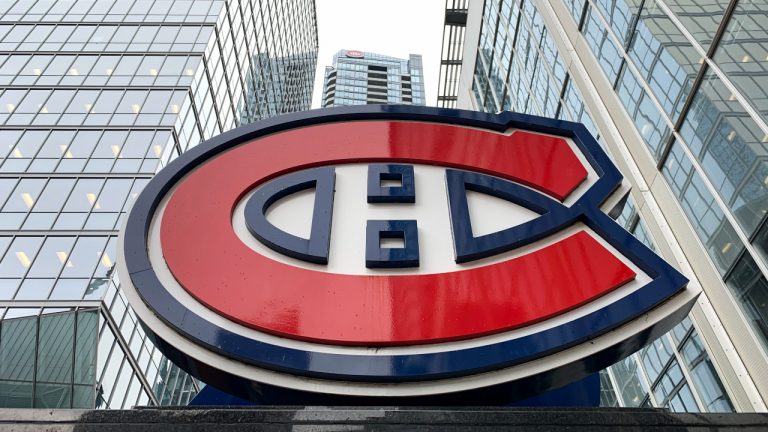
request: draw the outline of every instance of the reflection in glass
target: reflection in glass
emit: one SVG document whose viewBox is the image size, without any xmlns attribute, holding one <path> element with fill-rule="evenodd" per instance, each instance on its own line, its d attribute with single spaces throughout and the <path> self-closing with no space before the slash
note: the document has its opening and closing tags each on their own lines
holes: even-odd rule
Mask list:
<svg viewBox="0 0 768 432">
<path fill-rule="evenodd" d="M 631 36 L 630 31 L 634 20 L 637 14 L 639 7 L 643 2 L 638 0 L 599 0 L 595 2 L 595 7 L 598 8 L 605 19 L 622 44 L 626 45 Z"/>
<path fill-rule="evenodd" d="M 745 254 L 734 267 L 726 282 L 736 300 L 739 304 L 754 332 L 763 344 L 764 349 L 768 350 L 768 282 L 749 254 Z"/>
<path fill-rule="evenodd" d="M 667 342 L 666 338 L 662 337 L 653 342 L 641 351 L 639 356 L 641 360 L 646 373 L 651 377 L 657 377 L 662 374 L 663 370 L 666 368 L 669 361 L 674 355 L 671 348 Z"/>
<path fill-rule="evenodd" d="M 687 30 L 691 33 L 695 40 L 701 45 L 704 50 L 708 49 L 721 22 L 726 8 L 730 2 L 729 0 L 701 0 L 697 1 L 683 0 L 665 0 L 665 2 Z"/>
<path fill-rule="evenodd" d="M 684 140 L 706 172 L 708 177 L 715 188 L 729 207 L 747 235 L 751 235 L 768 210 L 768 189 L 765 184 L 768 179 L 768 166 L 765 161 L 768 154 L 768 143 L 763 142 L 763 132 L 748 115 L 738 101 L 731 97 L 731 93 L 714 73 L 709 72 L 696 96 L 680 132 Z"/>
<path fill-rule="evenodd" d="M 659 406 L 664 406 L 675 412 L 693 412 L 698 411 L 697 405 L 689 386 L 676 359 L 673 359 L 663 375 L 659 379 L 653 388 L 654 396 Z"/>
<path fill-rule="evenodd" d="M 615 381 L 619 387 L 617 390 L 621 395 L 624 405 L 622 406 L 629 406 L 636 407 L 641 405 L 648 396 L 648 393 L 639 376 L 640 371 L 632 356 L 613 365 L 611 369 L 614 375 Z"/>
<path fill-rule="evenodd" d="M 613 385 L 606 369 L 599 372 L 600 380 L 600 407 L 615 407 L 619 406 L 619 404 Z"/>
<path fill-rule="evenodd" d="M 748 100 L 764 117 L 768 118 L 768 54 L 765 43 L 768 38 L 768 11 L 764 2 L 738 2 L 714 57 L 716 63 Z"/>
<path fill-rule="evenodd" d="M 700 56 L 671 20 L 658 6 L 655 1 L 650 0 L 645 2 L 635 28 L 635 34 L 628 54 L 650 87 L 652 92 L 672 121 L 676 120 L 691 89 L 693 81 L 700 67 L 699 60 Z"/>
<path fill-rule="evenodd" d="M 68 383 L 72 381 L 72 374 L 75 314 L 71 313 L 41 315 L 39 324 L 37 372 L 35 378 L 38 381 L 62 383 Z"/>
<path fill-rule="evenodd" d="M 602 24 L 597 16 L 596 9 L 589 7 L 582 31 L 589 46 L 599 62 L 610 83 L 613 84 L 617 77 L 623 61 L 618 48 L 609 36 L 609 31 Z"/>
<path fill-rule="evenodd" d="M 34 362 L 27 361 L 34 358 L 37 326 L 36 325 L 36 318 L 18 318 L 16 319 L 5 319 L 0 324 L 2 332 L 0 342 L 0 380 L 23 381 L 32 381 L 34 372 Z"/>
<path fill-rule="evenodd" d="M 700 175 L 693 168 L 692 164 L 678 143 L 675 142 L 662 171 L 674 193 L 680 201 L 689 221 L 710 255 L 721 274 L 725 274 L 738 256 L 744 246 L 732 226 L 728 221 L 709 190 L 705 185 Z"/>
<path fill-rule="evenodd" d="M 7 317 L 0 322 L 0 406 L 9 407 L 63 408 L 93 408 L 93 392 L 95 381 L 95 356 L 98 316 L 98 310 L 67 311 L 69 309 L 46 309 L 41 316 L 24 316 L 23 310 L 16 319 Z"/>
<path fill-rule="evenodd" d="M 664 144 L 671 134 L 670 128 L 638 79 L 628 68 L 624 68 L 619 79 L 616 91 L 627 112 L 630 116 L 646 145 L 655 158 L 658 159 Z"/>
<path fill-rule="evenodd" d="M 716 372 L 713 364 L 706 352 L 696 330 L 692 328 L 687 339 L 681 347 L 680 351 L 690 372 L 692 380 L 704 405 L 707 412 L 733 412 L 733 407 L 719 377 Z"/>
</svg>

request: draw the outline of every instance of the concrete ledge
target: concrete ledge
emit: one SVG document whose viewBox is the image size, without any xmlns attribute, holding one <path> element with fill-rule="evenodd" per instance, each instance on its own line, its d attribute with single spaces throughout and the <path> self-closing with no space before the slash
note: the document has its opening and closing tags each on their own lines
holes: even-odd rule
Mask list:
<svg viewBox="0 0 768 432">
<path fill-rule="evenodd" d="M 130 410 L 76 410 L 0 409 L 0 431 L 138 431 L 157 432 L 229 430 L 401 430 L 440 431 L 449 429 L 529 431 L 563 430 L 576 431 L 768 431 L 768 414 L 745 413 L 737 414 L 695 414 L 673 413 L 655 409 L 591 408 L 584 409 L 534 408 L 414 408 L 384 407 L 369 408 L 347 407 L 326 407 L 196 408 L 179 407 L 175 408 L 141 408 Z"/>
</svg>

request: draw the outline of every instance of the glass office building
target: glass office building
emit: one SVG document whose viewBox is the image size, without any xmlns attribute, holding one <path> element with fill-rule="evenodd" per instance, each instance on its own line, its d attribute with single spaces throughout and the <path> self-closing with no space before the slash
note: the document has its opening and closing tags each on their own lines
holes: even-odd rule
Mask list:
<svg viewBox="0 0 768 432">
<path fill-rule="evenodd" d="M 469 1 L 463 66 L 457 99 L 459 107 L 491 112 L 510 110 L 585 123 L 619 166 L 633 190 L 619 222 L 681 270 L 704 291 L 687 319 L 653 344 L 601 373 L 604 405 L 665 407 L 675 411 L 765 411 L 768 389 L 768 197 L 768 2 L 739 0 L 554 0 L 546 3 L 527 0 Z"/>
<path fill-rule="evenodd" d="M 0 2 L 0 407 L 89 408 L 119 408 L 137 405 L 185 405 L 202 385 L 165 359 L 147 338 L 121 291 L 114 269 L 116 238 L 125 211 L 156 171 L 198 142 L 247 122 L 286 112 L 309 109 L 317 54 L 317 31 L 314 0 L 190 1 L 16 0 Z"/>
<path fill-rule="evenodd" d="M 425 105 L 422 57 L 417 54 L 410 54 L 408 59 L 401 59 L 368 52 L 349 50 L 341 50 L 333 56 L 333 66 L 325 67 L 324 85 L 322 99 L 322 107 L 374 104 L 394 104 Z"/>
</svg>

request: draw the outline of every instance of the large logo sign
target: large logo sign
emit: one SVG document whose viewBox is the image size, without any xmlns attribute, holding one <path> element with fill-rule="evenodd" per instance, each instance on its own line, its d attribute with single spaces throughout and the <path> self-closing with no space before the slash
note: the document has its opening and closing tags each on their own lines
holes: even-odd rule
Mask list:
<svg viewBox="0 0 768 432">
<path fill-rule="evenodd" d="M 121 236 L 120 280 L 140 319 L 165 354 L 197 377 L 226 391 L 251 397 L 271 389 L 362 397 L 407 397 L 501 391 L 521 397 L 560 386 L 612 364 L 670 329 L 687 313 L 696 297 L 683 276 L 619 226 L 603 209 L 613 206 L 622 177 L 583 125 L 512 113 L 492 114 L 400 106 L 372 106 L 312 111 L 264 121 L 223 134 L 185 153 L 160 172 L 138 197 Z"/>
<path fill-rule="evenodd" d="M 347 50 L 346 52 L 346 56 L 352 58 L 364 58 L 364 53 L 360 51 L 354 50 Z"/>
</svg>

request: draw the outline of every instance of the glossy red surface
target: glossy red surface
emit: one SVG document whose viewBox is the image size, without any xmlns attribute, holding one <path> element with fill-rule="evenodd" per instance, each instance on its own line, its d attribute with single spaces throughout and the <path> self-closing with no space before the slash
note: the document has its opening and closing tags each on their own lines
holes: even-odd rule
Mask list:
<svg viewBox="0 0 768 432">
<path fill-rule="evenodd" d="M 556 138 L 521 132 L 506 136 L 473 129 L 426 123 L 368 121 L 316 126 L 273 135 L 239 146 L 212 159 L 186 177 L 168 202 L 161 225 L 163 255 L 173 275 L 188 292 L 211 309 L 249 327 L 291 338 L 347 345 L 398 345 L 463 339 L 520 327 L 567 311 L 604 294 L 634 278 L 635 273 L 584 231 L 559 242 L 518 258 L 479 268 L 440 274 L 396 276 L 339 275 L 298 268 L 263 257 L 244 245 L 233 232 L 231 218 L 234 205 L 255 185 L 286 172 L 319 165 L 374 161 L 399 161 L 455 167 L 506 177 L 564 199 L 587 175 L 567 143 Z"/>
</svg>

